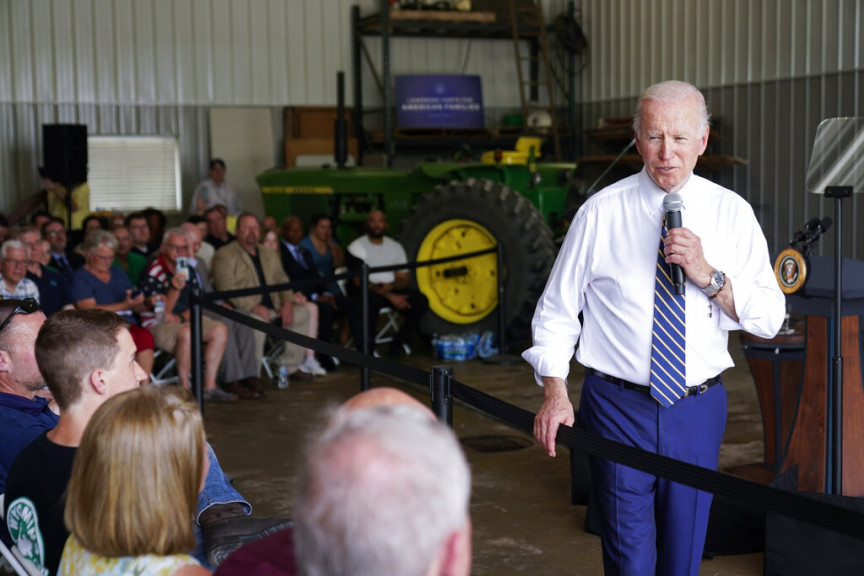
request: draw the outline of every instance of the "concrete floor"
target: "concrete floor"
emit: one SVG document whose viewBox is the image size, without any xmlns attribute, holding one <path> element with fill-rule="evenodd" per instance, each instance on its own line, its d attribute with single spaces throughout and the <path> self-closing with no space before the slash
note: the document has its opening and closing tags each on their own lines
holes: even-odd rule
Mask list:
<svg viewBox="0 0 864 576">
<path fill-rule="evenodd" d="M 471 409 L 457 405 L 454 410 L 454 427 L 463 444 L 473 472 L 472 516 L 474 524 L 474 557 L 473 574 L 602 575 L 600 539 L 583 531 L 586 507 L 570 505 L 570 468 L 566 450 L 555 459 L 548 458 L 534 443 L 533 439 Z M 302 446 L 311 429 L 326 417 L 327 410 L 359 391 L 360 370 L 346 365 L 337 371 L 309 382 L 292 382 L 287 390 L 270 389 L 266 398 L 227 405 L 206 405 L 206 430 L 224 469 L 234 477 L 235 485 L 253 505 L 255 516 L 291 516 L 295 484 L 294 473 L 302 457 Z M 729 394 L 729 415 L 720 460 L 720 468 L 763 461 L 762 425 L 755 388 L 736 336 L 729 341 L 737 367 L 728 371 L 724 378 Z M 491 366 L 477 360 L 452 363 L 457 381 L 534 412 L 542 405 L 542 390 L 534 384 L 530 369 L 523 362 L 508 366 Z M 762 574 L 762 554 L 717 557 L 702 562 L 700 576 L 755 575 Z M 491 435 L 511 439 L 515 449 L 501 452 L 481 451 L 473 447 L 478 437 Z M 394 385 L 413 393 L 427 405 L 429 397 L 410 385 L 373 373 L 372 386 Z M 443 362 L 417 349 L 405 362 L 423 370 Z M 577 406 L 583 371 L 573 364 L 571 401 Z"/>
</svg>

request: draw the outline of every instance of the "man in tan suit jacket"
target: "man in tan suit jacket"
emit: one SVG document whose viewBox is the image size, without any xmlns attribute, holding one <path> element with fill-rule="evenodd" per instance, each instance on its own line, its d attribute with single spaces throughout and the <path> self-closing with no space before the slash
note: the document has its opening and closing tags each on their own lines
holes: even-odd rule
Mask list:
<svg viewBox="0 0 864 576">
<path fill-rule="evenodd" d="M 211 264 L 212 281 L 218 291 L 227 291 L 288 283 L 289 279 L 285 273 L 278 253 L 259 244 L 260 227 L 257 216 L 244 212 L 238 217 L 236 229 L 236 240 L 217 250 Z M 308 313 L 306 309 L 293 303 L 293 291 L 286 290 L 234 298 L 229 301 L 237 309 L 270 322 L 280 318 L 282 327 L 306 335 L 308 327 Z M 281 364 L 288 367 L 290 377 L 296 380 L 312 379 L 312 375 L 298 370 L 305 353 L 305 349 L 286 341 L 285 350 L 280 359 Z M 257 357 L 260 364 L 266 336 L 263 332 L 255 331 Z"/>
</svg>

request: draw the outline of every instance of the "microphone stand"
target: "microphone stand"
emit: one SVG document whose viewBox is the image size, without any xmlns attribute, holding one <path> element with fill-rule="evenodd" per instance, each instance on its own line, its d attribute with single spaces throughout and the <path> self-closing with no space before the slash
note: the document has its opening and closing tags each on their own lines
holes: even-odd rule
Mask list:
<svg viewBox="0 0 864 576">
<path fill-rule="evenodd" d="M 833 415 L 831 434 L 833 456 L 831 462 L 831 471 L 832 475 L 831 494 L 842 495 L 842 484 L 843 396 L 842 320 L 842 199 L 851 197 L 853 190 L 852 186 L 825 186 L 825 196 L 835 200 L 835 256 L 834 279 L 834 355 L 832 359 L 832 384 L 830 403 Z"/>
</svg>

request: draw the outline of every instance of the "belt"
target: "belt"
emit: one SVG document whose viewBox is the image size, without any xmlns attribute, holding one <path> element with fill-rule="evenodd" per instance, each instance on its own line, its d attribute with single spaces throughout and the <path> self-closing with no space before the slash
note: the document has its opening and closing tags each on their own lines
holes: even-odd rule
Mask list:
<svg viewBox="0 0 864 576">
<path fill-rule="evenodd" d="M 610 383 L 616 385 L 648 395 L 650 395 L 650 386 L 636 384 L 604 373 L 592 368 L 587 368 L 586 372 L 600 379 Z M 682 397 L 694 396 L 705 393 L 711 387 L 721 382 L 721 376 L 717 375 L 696 386 L 691 386 L 686 388 Z"/>
</svg>

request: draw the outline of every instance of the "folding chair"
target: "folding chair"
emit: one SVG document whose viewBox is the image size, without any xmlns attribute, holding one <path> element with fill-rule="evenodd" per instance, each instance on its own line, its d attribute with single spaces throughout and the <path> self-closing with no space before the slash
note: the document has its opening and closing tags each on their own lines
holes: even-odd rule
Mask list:
<svg viewBox="0 0 864 576">
<path fill-rule="evenodd" d="M 151 373 L 150 378 L 151 383 L 158 386 L 162 386 L 171 384 L 175 385 L 179 383 L 179 379 L 176 373 L 176 365 L 174 357 L 168 353 L 157 348 L 154 353 L 154 367 Z"/>
<path fill-rule="evenodd" d="M 379 323 L 382 316 L 384 317 L 384 324 L 376 334 L 373 345 L 377 345 L 391 342 L 399 329 L 399 315 L 397 311 L 390 307 L 385 307 L 380 309 L 379 314 Z M 402 346 L 407 355 L 411 355 L 411 349 L 407 343 L 403 343 Z"/>
<path fill-rule="evenodd" d="M 266 373 L 268 378 L 273 379 L 278 376 L 278 361 L 279 357 L 282 353 L 284 346 L 284 341 L 272 337 L 268 335 L 265 340 L 264 351 L 262 358 L 262 366 Z"/>
</svg>

